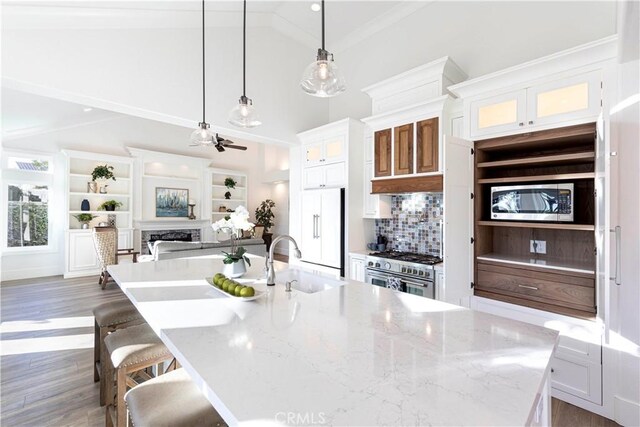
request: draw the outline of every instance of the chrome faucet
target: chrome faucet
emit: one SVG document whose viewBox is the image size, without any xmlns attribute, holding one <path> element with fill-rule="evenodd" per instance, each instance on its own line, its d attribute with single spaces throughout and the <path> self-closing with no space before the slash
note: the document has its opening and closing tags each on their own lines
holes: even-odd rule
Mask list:
<svg viewBox="0 0 640 427">
<path fill-rule="evenodd" d="M 291 236 L 287 235 L 280 235 L 273 240 L 271 244 L 266 262 L 267 266 L 267 286 L 271 286 L 275 285 L 275 272 L 274 268 L 273 263 L 274 250 L 277 244 L 282 240 L 288 240 L 295 245 L 294 254 L 297 259 L 301 258 L 301 253 L 295 240 Z"/>
</svg>

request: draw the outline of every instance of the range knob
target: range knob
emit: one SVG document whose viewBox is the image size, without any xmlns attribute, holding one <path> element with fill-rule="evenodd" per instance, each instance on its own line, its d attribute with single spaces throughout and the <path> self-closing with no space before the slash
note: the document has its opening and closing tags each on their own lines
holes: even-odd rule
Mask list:
<svg viewBox="0 0 640 427">
<path fill-rule="evenodd" d="M 373 262 L 369 261 L 368 264 L 369 267 L 371 267 L 375 264 Z"/>
<path fill-rule="evenodd" d="M 417 274 L 417 270 L 415 269 L 413 269 L 412 272 L 415 276 Z"/>
<path fill-rule="evenodd" d="M 389 262 L 385 262 L 384 267 L 386 268 L 384 269 L 390 270 L 391 268 L 391 264 Z"/>
<path fill-rule="evenodd" d="M 376 262 L 375 265 L 375 267 L 379 268 L 380 267 L 380 263 Z"/>
<path fill-rule="evenodd" d="M 406 273 L 406 267 L 402 267 L 401 271 L 402 273 Z"/>
<path fill-rule="evenodd" d="M 424 274 L 425 273 L 421 270 L 419 270 L 418 273 L 419 276 L 423 276 Z"/>
</svg>

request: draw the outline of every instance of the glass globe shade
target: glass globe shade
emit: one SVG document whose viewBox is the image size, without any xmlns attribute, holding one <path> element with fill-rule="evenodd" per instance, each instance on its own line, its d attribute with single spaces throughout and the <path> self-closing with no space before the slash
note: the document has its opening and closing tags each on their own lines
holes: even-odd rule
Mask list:
<svg viewBox="0 0 640 427">
<path fill-rule="evenodd" d="M 242 95 L 239 102 L 230 112 L 228 122 L 238 127 L 251 128 L 261 125 L 257 112 L 252 104 L 252 100 Z"/>
<path fill-rule="evenodd" d="M 330 97 L 338 95 L 346 90 L 346 83 L 344 77 L 335 63 L 332 58 L 324 58 L 320 55 L 318 59 L 305 68 L 300 85 L 303 90 L 310 95 L 320 97 Z"/>
<path fill-rule="evenodd" d="M 199 124 L 199 128 L 194 131 L 191 135 L 190 140 L 192 144 L 199 145 L 212 145 L 214 142 L 214 134 L 210 131 L 209 126 L 210 125 L 205 122 Z"/>
</svg>

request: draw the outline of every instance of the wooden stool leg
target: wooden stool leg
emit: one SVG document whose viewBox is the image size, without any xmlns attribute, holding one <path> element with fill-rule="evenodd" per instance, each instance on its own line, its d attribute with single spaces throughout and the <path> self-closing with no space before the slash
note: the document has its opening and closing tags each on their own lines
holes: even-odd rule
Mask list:
<svg viewBox="0 0 640 427">
<path fill-rule="evenodd" d="M 100 388 L 100 405 L 103 406 L 107 403 L 107 396 L 111 391 L 113 387 L 113 369 L 110 360 L 110 356 L 104 344 L 104 340 L 109 332 L 108 328 L 101 328 L 99 337 L 101 345 L 100 346 L 100 368 L 101 370 L 100 375 L 101 379 Z"/>
<path fill-rule="evenodd" d="M 114 405 L 116 410 L 116 419 L 117 417 L 116 427 L 127 427 L 126 419 L 127 421 L 127 410 L 124 398 L 127 388 L 126 368 L 117 369 L 117 380 L 116 389 L 117 389 L 115 397 L 116 401 Z"/>
<path fill-rule="evenodd" d="M 98 371 L 98 367 L 97 365 L 100 360 L 100 355 L 102 344 L 100 333 L 100 328 L 94 320 L 94 382 L 98 382 L 100 379 L 100 374 Z"/>
</svg>

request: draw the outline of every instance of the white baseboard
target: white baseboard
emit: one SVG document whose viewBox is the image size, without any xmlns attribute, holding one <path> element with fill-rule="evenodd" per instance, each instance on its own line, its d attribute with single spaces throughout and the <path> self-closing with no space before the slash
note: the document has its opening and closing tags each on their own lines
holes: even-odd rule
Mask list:
<svg viewBox="0 0 640 427">
<path fill-rule="evenodd" d="M 68 272 L 64 273 L 64 278 L 75 278 L 79 277 L 96 276 L 100 275 L 100 271 L 99 269 L 97 270 L 91 270 L 72 272 Z"/>
<path fill-rule="evenodd" d="M 33 268 L 13 270 L 3 269 L 1 275 L 0 281 L 4 282 L 5 281 L 17 280 L 33 278 L 61 275 L 63 270 L 57 266 L 49 266 L 47 267 Z"/>
<path fill-rule="evenodd" d="M 614 421 L 623 426 L 640 426 L 640 403 L 627 400 L 618 396 L 614 396 Z"/>
</svg>

